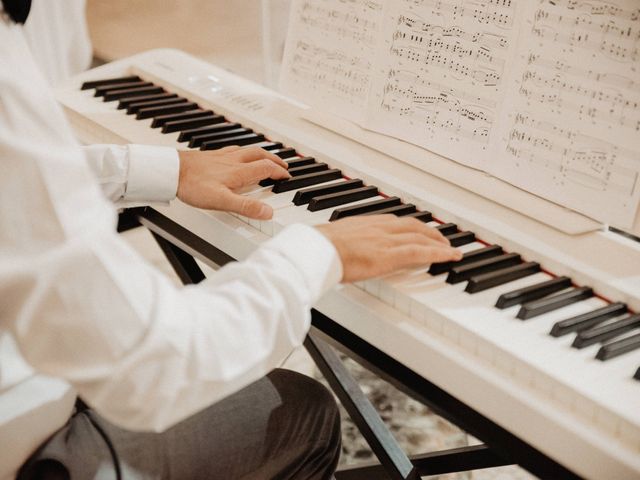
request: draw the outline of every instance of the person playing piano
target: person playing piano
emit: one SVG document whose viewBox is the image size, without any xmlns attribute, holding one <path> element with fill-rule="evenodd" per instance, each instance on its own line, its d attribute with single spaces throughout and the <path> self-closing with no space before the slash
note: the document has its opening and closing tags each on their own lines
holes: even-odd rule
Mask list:
<svg viewBox="0 0 640 480">
<path fill-rule="evenodd" d="M 116 233 L 116 208 L 177 199 L 200 208 L 237 212 L 252 218 L 270 219 L 272 208 L 235 192 L 264 178 L 287 179 L 286 163 L 262 149 L 230 147 L 219 151 L 190 152 L 155 146 L 78 145 L 50 89 L 27 44 L 22 27 L 30 2 L 4 0 L 0 29 L 0 434 L 0 478 L 123 478 L 320 479 L 332 476 L 340 451 L 339 415 L 331 394 L 311 378 L 276 368 L 304 338 L 310 323 L 309 310 L 322 294 L 338 283 L 361 280 L 413 265 L 458 259 L 461 255 L 438 233 L 416 220 L 386 216 L 346 219 L 316 228 L 300 225 L 289 227 L 242 261 L 223 268 L 197 286 L 179 288 L 139 257 Z M 81 15 L 65 1 L 66 17 L 44 17 L 36 11 L 29 37 L 51 38 L 46 29 Z M 66 60 L 49 58 L 47 64 L 59 67 Z M 48 43 L 49 54 L 62 44 Z"/>
</svg>

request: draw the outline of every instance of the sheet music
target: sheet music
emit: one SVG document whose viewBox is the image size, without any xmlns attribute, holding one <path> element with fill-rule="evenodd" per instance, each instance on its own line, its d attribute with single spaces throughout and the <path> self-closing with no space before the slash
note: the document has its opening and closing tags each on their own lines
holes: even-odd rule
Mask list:
<svg viewBox="0 0 640 480">
<path fill-rule="evenodd" d="M 294 5 L 283 74 L 283 90 L 306 102 L 351 119 L 363 127 L 414 143 L 466 165 L 479 168 L 531 192 L 595 218 L 620 226 L 631 226 L 640 200 L 640 4 L 635 0 L 384 0 L 298 0 Z"/>
<path fill-rule="evenodd" d="M 539 0 L 531 3 L 522 26 L 523 44 L 513 64 L 515 74 L 505 104 L 500 140 L 490 173 L 551 200 L 592 216 L 597 212 L 600 218 L 617 225 L 631 225 L 640 197 L 640 5 L 636 0 L 613 1 Z"/>
<path fill-rule="evenodd" d="M 417 144 L 471 166 L 482 168 L 495 131 L 495 124 L 505 92 L 506 66 L 513 50 L 516 15 L 516 0 L 496 0 L 465 2 L 458 0 L 398 0 L 387 4 L 387 13 L 377 60 L 378 69 L 374 78 L 368 108 L 367 127 Z"/>
<path fill-rule="evenodd" d="M 376 46 L 382 19 L 383 0 L 300 0 L 293 3 L 283 64 L 280 89 L 309 103 L 327 106 L 332 112 L 359 123 L 364 123 Z"/>
</svg>

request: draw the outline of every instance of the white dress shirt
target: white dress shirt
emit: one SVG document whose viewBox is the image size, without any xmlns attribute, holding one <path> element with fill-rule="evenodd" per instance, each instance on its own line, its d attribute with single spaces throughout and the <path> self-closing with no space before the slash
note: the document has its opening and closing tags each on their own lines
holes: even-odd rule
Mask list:
<svg viewBox="0 0 640 480">
<path fill-rule="evenodd" d="M 315 229 L 301 225 L 289 227 L 251 255 L 246 261 L 229 265 L 199 285 L 179 288 L 139 257 L 115 232 L 116 212 L 112 202 L 171 201 L 176 193 L 178 161 L 175 149 L 134 146 L 78 146 L 62 112 L 31 56 L 21 27 L 0 20 L 0 479 L 10 479 L 30 453 L 69 418 L 76 391 L 106 419 L 131 430 L 162 430 L 265 375 L 302 342 L 309 326 L 309 310 L 319 297 L 341 279 L 341 265 L 334 246 Z"/>
<path fill-rule="evenodd" d="M 33 0 L 31 9 L 23 30 L 35 60 L 45 77 L 53 86 L 87 69 L 91 63 L 92 55 L 92 49 L 85 17 L 86 0 Z"/>
</svg>

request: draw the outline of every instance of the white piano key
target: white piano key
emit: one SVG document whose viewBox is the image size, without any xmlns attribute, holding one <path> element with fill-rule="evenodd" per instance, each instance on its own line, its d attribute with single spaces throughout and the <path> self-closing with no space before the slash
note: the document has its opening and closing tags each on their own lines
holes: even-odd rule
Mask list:
<svg viewBox="0 0 640 480">
<path fill-rule="evenodd" d="M 289 225 L 296 223 L 301 223 L 312 226 L 328 222 L 334 210 L 339 208 L 343 208 L 349 206 L 353 206 L 378 200 L 385 199 L 381 196 L 374 196 L 366 199 L 348 203 L 340 206 L 314 212 L 310 212 L 305 206 L 297 206 L 293 205 L 281 209 L 274 212 L 274 223 L 277 224 L 277 231 Z"/>
<path fill-rule="evenodd" d="M 271 206 L 274 210 L 288 207 L 292 207 L 306 209 L 307 205 L 303 205 L 297 206 L 292 203 L 297 191 L 305 189 L 303 188 L 277 194 L 272 192 L 272 186 L 268 187 L 262 187 L 262 190 L 251 193 L 250 196 L 263 202 Z M 327 186 L 346 182 L 345 178 L 334 180 L 315 185 L 313 186 Z"/>
</svg>

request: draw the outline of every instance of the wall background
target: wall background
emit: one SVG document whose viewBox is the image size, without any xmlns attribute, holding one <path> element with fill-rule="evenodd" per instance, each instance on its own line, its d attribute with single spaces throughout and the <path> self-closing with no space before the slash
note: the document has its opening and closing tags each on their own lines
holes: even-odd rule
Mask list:
<svg viewBox="0 0 640 480">
<path fill-rule="evenodd" d="M 181 49 L 253 80 L 265 83 L 266 60 L 272 62 L 273 70 L 277 72 L 285 39 L 290 0 L 235 0 L 231 1 L 207 0 L 127 0 L 87 0 L 87 16 L 96 56 L 108 61 L 128 56 L 138 52 L 154 48 L 169 47 Z M 268 8 L 270 42 L 266 46 L 268 53 L 264 53 L 262 11 L 265 4 Z M 275 78 L 268 82 L 274 85 Z"/>
</svg>

